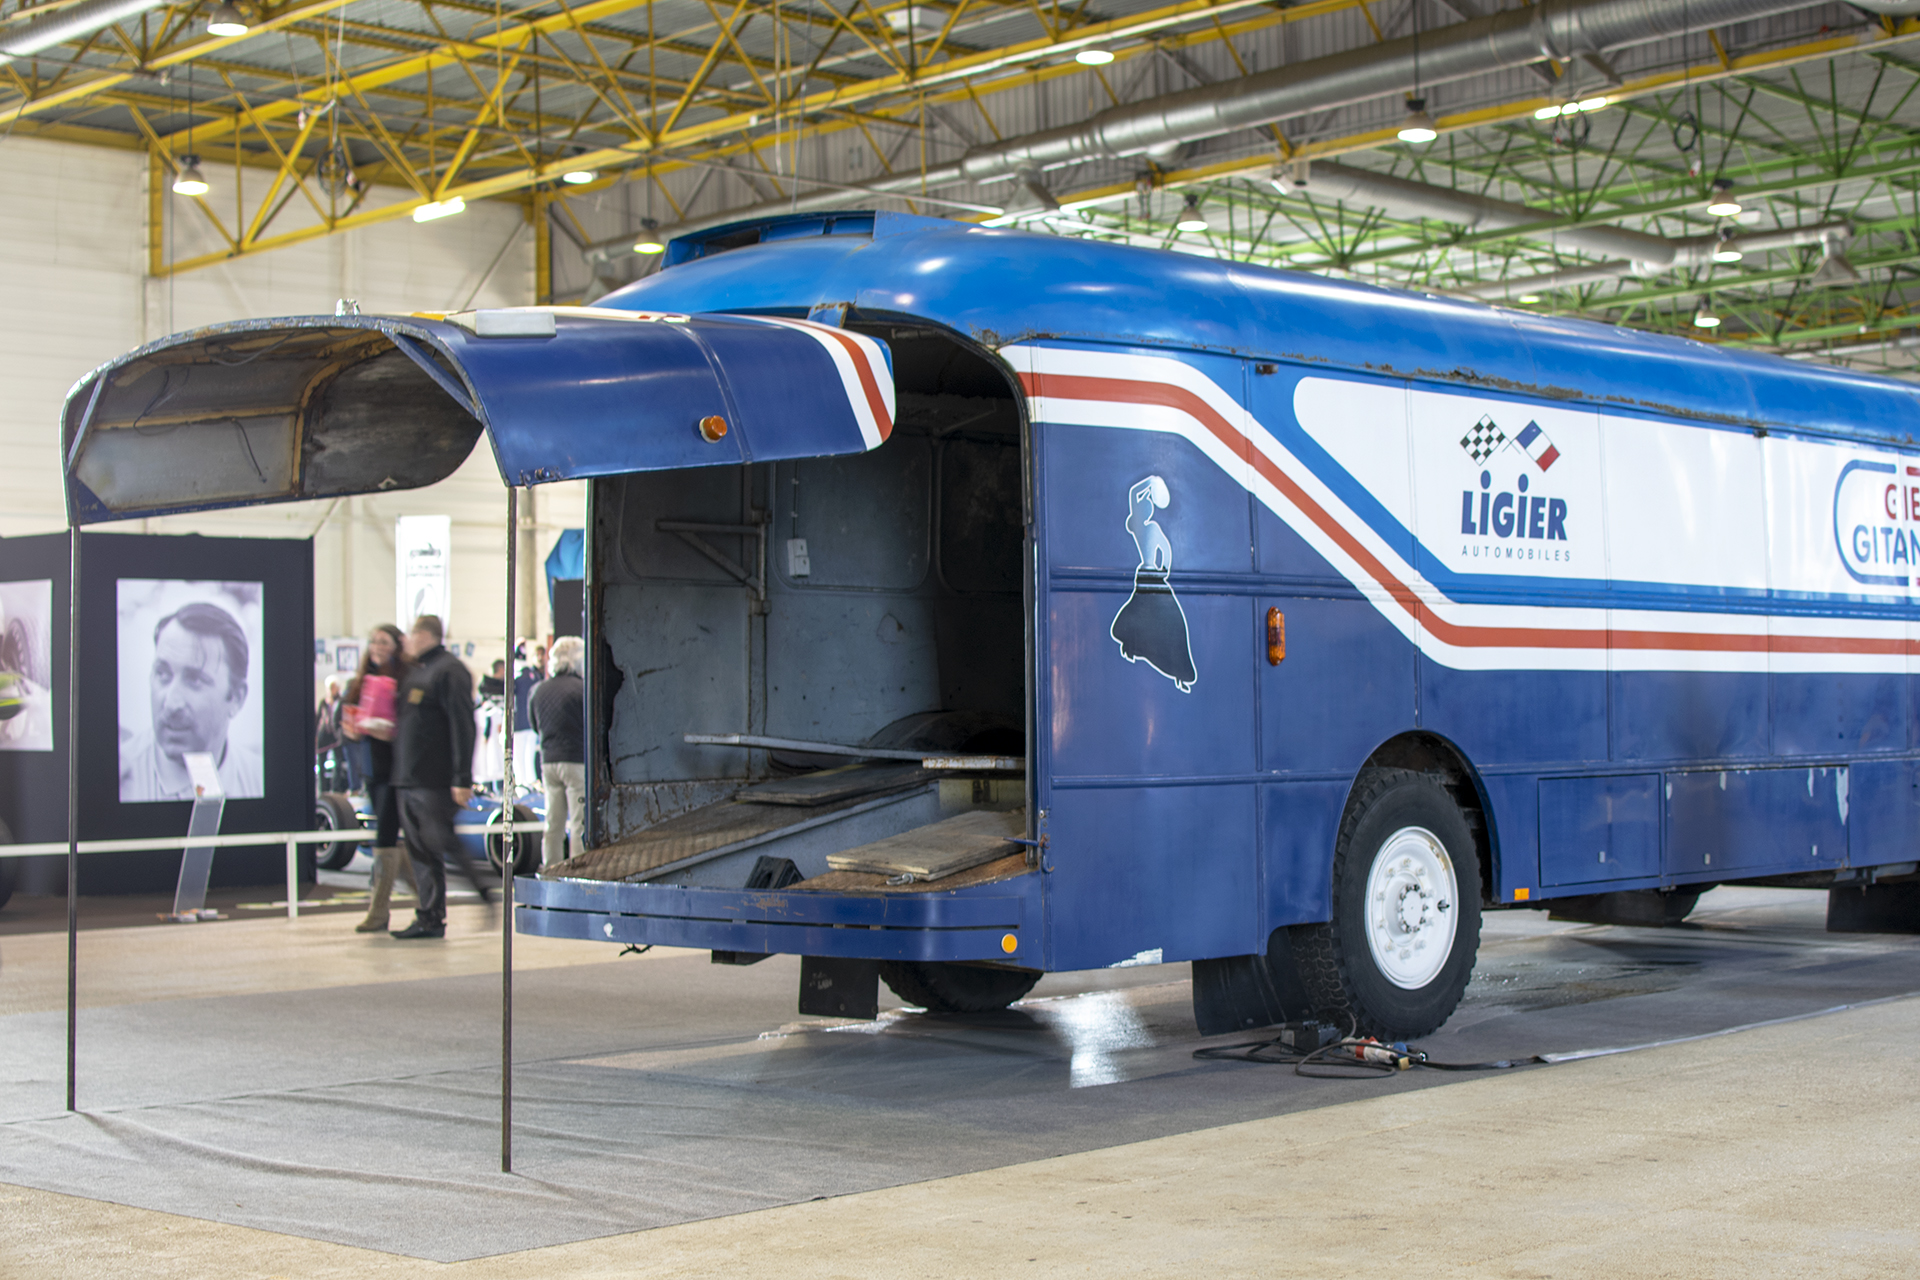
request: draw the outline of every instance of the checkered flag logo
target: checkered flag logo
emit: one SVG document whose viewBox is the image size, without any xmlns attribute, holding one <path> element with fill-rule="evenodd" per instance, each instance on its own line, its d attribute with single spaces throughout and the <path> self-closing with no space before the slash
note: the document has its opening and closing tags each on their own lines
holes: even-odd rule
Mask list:
<svg viewBox="0 0 1920 1280">
<path fill-rule="evenodd" d="M 1507 438 L 1489 416 L 1483 416 L 1477 424 L 1468 430 L 1459 443 L 1472 459 L 1475 465 L 1480 465 L 1490 456 L 1507 443 Z"/>
</svg>

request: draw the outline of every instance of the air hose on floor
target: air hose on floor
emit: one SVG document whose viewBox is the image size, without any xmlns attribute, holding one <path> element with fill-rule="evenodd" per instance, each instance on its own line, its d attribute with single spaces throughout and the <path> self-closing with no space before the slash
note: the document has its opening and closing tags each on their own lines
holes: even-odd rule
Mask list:
<svg viewBox="0 0 1920 1280">
<path fill-rule="evenodd" d="M 1351 1026 L 1346 1034 L 1330 1024 L 1313 1021 L 1283 1023 L 1275 1037 L 1233 1045 L 1205 1047 L 1193 1051 L 1194 1058 L 1204 1060 L 1235 1060 L 1276 1065 L 1292 1065 L 1298 1075 L 1315 1078 L 1358 1078 L 1392 1075 L 1417 1068 L 1461 1072 L 1505 1070 L 1546 1061 L 1537 1056 L 1472 1063 L 1439 1062 L 1402 1041 L 1384 1042 L 1374 1037 L 1359 1037 Z"/>
</svg>

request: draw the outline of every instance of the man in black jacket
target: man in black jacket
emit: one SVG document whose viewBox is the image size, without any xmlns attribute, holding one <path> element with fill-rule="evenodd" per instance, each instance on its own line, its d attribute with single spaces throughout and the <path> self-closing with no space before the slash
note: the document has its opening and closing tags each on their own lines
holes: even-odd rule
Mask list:
<svg viewBox="0 0 1920 1280">
<path fill-rule="evenodd" d="M 395 938 L 441 938 L 445 931 L 445 861 L 452 860 L 486 903 L 491 898 L 454 832 L 454 822 L 472 797 L 471 771 L 475 737 L 472 676 L 464 664 L 443 646 L 443 626 L 438 616 L 421 615 L 406 637 L 406 650 L 413 664 L 399 687 L 392 782 L 415 875 L 417 902 L 415 921 L 408 928 L 392 932 Z"/>
</svg>

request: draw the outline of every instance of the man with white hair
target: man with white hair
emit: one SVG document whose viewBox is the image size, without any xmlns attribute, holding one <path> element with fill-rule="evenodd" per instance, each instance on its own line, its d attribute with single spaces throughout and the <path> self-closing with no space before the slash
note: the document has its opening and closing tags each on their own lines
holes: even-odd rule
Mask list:
<svg viewBox="0 0 1920 1280">
<path fill-rule="evenodd" d="M 547 818 L 542 861 L 548 868 L 564 860 L 563 833 L 571 840 L 571 854 L 576 856 L 585 851 L 586 784 L 584 762 L 584 642 L 576 637 L 562 637 L 555 642 L 548 660 L 549 678 L 536 687 L 529 700 L 529 718 L 540 739 L 543 779 L 547 800 Z"/>
</svg>

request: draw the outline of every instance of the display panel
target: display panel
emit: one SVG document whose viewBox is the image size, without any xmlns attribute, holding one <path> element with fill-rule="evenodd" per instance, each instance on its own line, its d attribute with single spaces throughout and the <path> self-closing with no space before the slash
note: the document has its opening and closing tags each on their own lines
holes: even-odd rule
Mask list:
<svg viewBox="0 0 1920 1280">
<path fill-rule="evenodd" d="M 52 632 L 53 582 L 48 578 L 0 582 L 0 751 L 53 751 L 52 664 Z"/>
<path fill-rule="evenodd" d="M 194 753 L 210 754 L 228 799 L 260 798 L 266 794 L 262 737 L 262 583 L 123 578 L 116 583 L 119 799 L 123 804 L 193 799 L 194 789 L 185 758 Z"/>
</svg>

